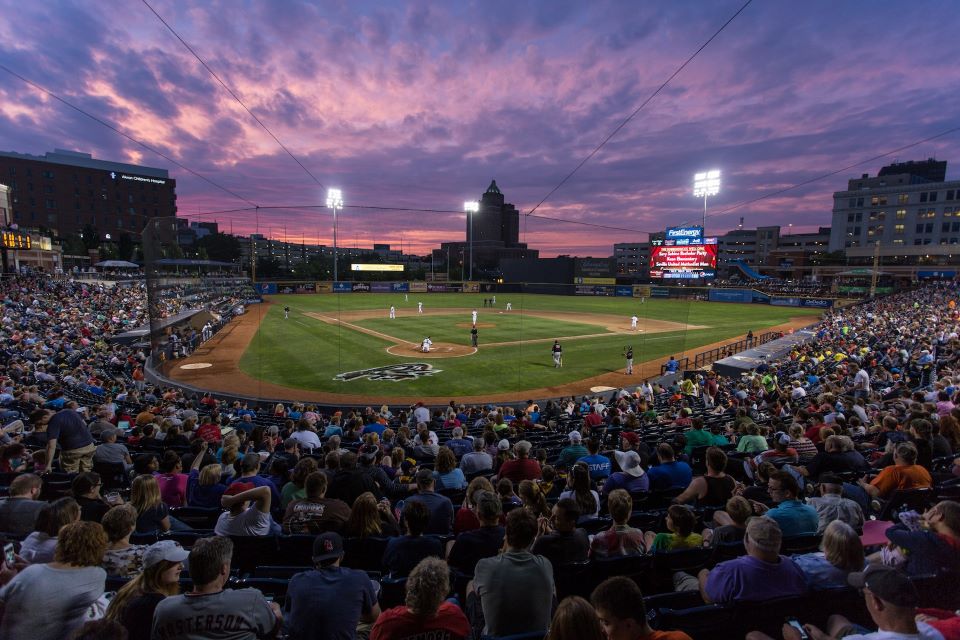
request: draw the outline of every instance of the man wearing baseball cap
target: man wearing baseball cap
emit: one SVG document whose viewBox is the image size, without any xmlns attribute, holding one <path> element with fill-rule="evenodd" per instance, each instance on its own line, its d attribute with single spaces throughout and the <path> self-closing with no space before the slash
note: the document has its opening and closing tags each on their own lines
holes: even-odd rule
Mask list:
<svg viewBox="0 0 960 640">
<path fill-rule="evenodd" d="M 583 446 L 581 433 L 575 430 L 568 433 L 569 445 L 561 450 L 556 465 L 557 467 L 566 468 L 570 468 L 577 460 L 590 454 L 587 448 Z"/>
<path fill-rule="evenodd" d="M 312 558 L 314 569 L 296 574 L 290 580 L 285 608 L 285 620 L 286 630 L 290 637 L 299 640 L 349 640 L 355 637 L 358 623 L 373 624 L 381 613 L 373 583 L 365 572 L 339 566 L 344 555 L 342 537 L 336 532 L 326 532 L 314 539 Z M 320 603 L 336 603 L 336 606 L 316 606 Z"/>
<path fill-rule="evenodd" d="M 941 640 L 945 637 L 940 632 L 924 622 L 917 622 L 915 618 L 919 597 L 915 587 L 906 575 L 896 569 L 882 565 L 872 565 L 865 571 L 848 574 L 848 583 L 861 591 L 865 599 L 866 607 L 878 630 L 874 632 L 854 624 L 841 615 L 832 615 L 828 620 L 826 633 L 813 625 L 803 625 L 807 633 L 813 640 L 842 637 L 846 640 L 885 640 L 915 638 L 922 640 Z M 802 637 L 797 629 L 784 625 L 783 636 L 785 640 L 798 640 Z M 763 639 L 768 637 L 755 632 L 747 636 L 753 640 Z"/>
</svg>

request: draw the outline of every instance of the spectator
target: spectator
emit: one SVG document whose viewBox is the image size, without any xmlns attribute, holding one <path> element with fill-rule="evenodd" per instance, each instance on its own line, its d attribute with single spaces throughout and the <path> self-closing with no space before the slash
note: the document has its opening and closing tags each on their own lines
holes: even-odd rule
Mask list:
<svg viewBox="0 0 960 640">
<path fill-rule="evenodd" d="M 843 480 L 834 474 L 822 474 L 820 478 L 819 488 L 821 493 L 821 497 L 810 498 L 807 503 L 816 509 L 819 520 L 817 534 L 822 536 L 829 523 L 838 520 L 847 524 L 857 531 L 862 531 L 864 522 L 864 515 L 859 503 L 842 496 L 843 486 Z"/>
<path fill-rule="evenodd" d="M 484 619 L 483 634 L 499 636 L 546 630 L 549 626 L 554 592 L 553 571 L 549 560 L 528 551 L 538 532 L 537 520 L 525 509 L 516 509 L 507 515 L 505 533 L 505 551 L 497 556 L 480 560 L 475 568 L 475 578 L 468 586 L 467 610 L 473 620 Z"/>
<path fill-rule="evenodd" d="M 747 520 L 754 514 L 752 506 L 748 500 L 741 496 L 734 496 L 728 500 L 724 511 L 715 511 L 713 515 L 714 522 L 717 526 L 712 529 L 705 529 L 702 535 L 706 544 L 713 546 L 728 543 L 739 542 L 744 539 Z"/>
<path fill-rule="evenodd" d="M 304 457 L 298 461 L 294 467 L 291 481 L 286 483 L 281 490 L 281 507 L 285 510 L 293 500 L 302 499 L 306 497 L 305 483 L 308 476 L 319 469 L 316 459 L 309 457 Z"/>
<path fill-rule="evenodd" d="M 463 429 L 459 426 L 453 428 L 451 438 L 445 444 L 454 454 L 455 458 L 461 458 L 473 451 L 473 440 L 462 437 L 464 436 Z"/>
<path fill-rule="evenodd" d="M 214 530 L 217 536 L 265 536 L 279 533 L 279 528 L 274 523 L 270 514 L 271 500 L 271 489 L 266 486 L 257 487 L 251 483 L 237 482 L 230 485 L 223 494 L 220 505 L 228 511 L 220 515 Z"/>
<path fill-rule="evenodd" d="M 872 480 L 868 483 L 862 479 L 858 483 L 872 498 L 888 499 L 895 491 L 900 490 L 920 488 L 930 488 L 932 484 L 932 479 L 928 470 L 917 464 L 917 447 L 912 443 L 904 442 L 896 445 L 893 458 L 894 464 L 886 467 Z"/>
<path fill-rule="evenodd" d="M 2 528 L 6 533 L 17 536 L 24 536 L 33 531 L 39 513 L 46 503 L 37 499 L 41 493 L 42 481 L 38 475 L 30 473 L 25 473 L 17 476 L 11 481 L 9 489 L 9 496 L 0 502 L 0 520 L 3 524 Z"/>
<path fill-rule="evenodd" d="M 758 464 L 762 462 L 770 462 L 775 464 L 784 463 L 796 464 L 799 458 L 797 451 L 789 446 L 790 442 L 790 436 L 782 431 L 778 431 L 772 438 L 773 448 L 763 452 L 754 459 L 754 464 Z"/>
<path fill-rule="evenodd" d="M 714 444 L 714 436 L 711 432 L 703 430 L 703 422 L 702 418 L 696 417 L 691 420 L 691 429 L 685 432 L 687 442 L 683 452 L 690 457 L 694 449 L 701 447 L 708 447 Z"/>
<path fill-rule="evenodd" d="M 415 481 L 417 489 L 417 494 L 408 498 L 406 502 L 421 502 L 426 506 L 430 514 L 429 522 L 426 527 L 425 532 L 429 534 L 450 535 L 453 522 L 453 505 L 451 500 L 445 496 L 435 493 L 434 488 L 435 484 L 433 473 L 428 469 L 420 469 L 415 476 Z"/>
<path fill-rule="evenodd" d="M 87 426 L 80 414 L 72 409 L 62 409 L 50 418 L 47 428 L 47 465 L 42 471 L 49 471 L 53 463 L 58 442 L 60 446 L 60 464 L 63 471 L 69 473 L 73 473 L 92 470 L 95 447 Z"/>
<path fill-rule="evenodd" d="M 547 501 L 544 491 L 543 484 L 528 480 L 524 480 L 520 484 L 517 492 L 523 507 L 527 508 L 537 517 L 549 517 L 551 509 Z"/>
<path fill-rule="evenodd" d="M 557 608 L 550 626 L 550 632 L 545 640 L 607 640 L 607 636 L 596 612 L 589 602 L 578 596 L 569 596 L 562 601 Z"/>
<path fill-rule="evenodd" d="M 439 448 L 435 463 L 436 470 L 433 474 L 436 486 L 438 490 L 461 490 L 467 488 L 467 483 L 463 471 L 457 467 L 457 461 L 454 453 L 447 445 Z"/>
<path fill-rule="evenodd" d="M 128 631 L 130 640 L 150 640 L 154 613 L 158 604 L 166 598 L 179 594 L 179 581 L 184 562 L 189 554 L 176 541 L 164 540 L 149 546 L 143 556 L 143 571 L 121 588 L 111 600 L 105 618 L 122 624 Z"/>
<path fill-rule="evenodd" d="M 650 478 L 644 470 L 642 465 L 641 456 L 634 450 L 614 452 L 615 458 L 621 471 L 612 473 L 603 485 L 601 493 L 608 496 L 613 490 L 622 489 L 634 493 L 647 491 L 650 487 Z"/>
<path fill-rule="evenodd" d="M 589 469 L 585 463 L 576 463 L 570 470 L 567 480 L 567 489 L 560 494 L 560 499 L 569 498 L 574 499 L 578 506 L 581 516 L 585 518 L 596 518 L 599 514 L 599 494 L 592 488 Z"/>
<path fill-rule="evenodd" d="M 529 458 L 531 447 L 531 443 L 525 440 L 521 440 L 514 445 L 514 450 L 516 454 L 516 459 L 505 461 L 501 466 L 499 472 L 499 478 L 505 478 L 510 479 L 515 485 L 526 479 L 533 480 L 537 480 L 541 478 L 541 468 L 538 461 Z"/>
<path fill-rule="evenodd" d="M 486 477 L 482 476 L 478 476 L 471 480 L 465 493 L 464 501 L 460 509 L 456 511 L 454 523 L 454 530 L 453 532 L 456 536 L 465 531 L 478 529 L 481 525 L 480 521 L 476 513 L 476 499 L 481 491 L 495 492 L 494 487 Z"/>
<path fill-rule="evenodd" d="M 102 565 L 108 576 L 113 576 L 130 578 L 140 573 L 143 567 L 143 556 L 147 548 L 147 545 L 131 545 L 130 536 L 135 530 L 137 519 L 137 512 L 131 505 L 125 504 L 113 507 L 103 516 L 102 525 L 108 539 L 107 547 L 103 558 Z"/>
<path fill-rule="evenodd" d="M 682 504 L 694 501 L 699 505 L 715 506 L 725 504 L 733 495 L 736 485 L 735 479 L 725 473 L 728 459 L 723 450 L 717 447 L 709 447 L 706 452 L 706 474 L 693 479 L 684 491 L 672 501 Z"/>
<path fill-rule="evenodd" d="M 590 548 L 590 541 L 585 531 L 576 526 L 581 513 L 579 502 L 572 498 L 566 497 L 561 499 L 553 506 L 550 518 L 542 517 L 538 518 L 538 532 L 531 551 L 534 555 L 546 557 L 551 563 L 556 571 L 559 566 L 571 562 L 586 561 Z M 584 466 L 584 474 L 589 473 Z"/>
<path fill-rule="evenodd" d="M 135 478 L 132 483 L 130 504 L 135 508 L 138 514 L 136 533 L 144 533 L 165 532 L 172 529 L 172 519 L 169 515 L 169 508 L 161 499 L 159 486 L 154 476 L 150 475 L 142 475 Z"/>
<path fill-rule="evenodd" d="M 686 462 L 676 461 L 673 447 L 667 443 L 660 443 L 656 451 L 659 464 L 650 468 L 648 472 L 650 486 L 650 490 L 657 491 L 672 489 L 685 489 L 690 483 L 692 479 L 692 470 Z"/>
<path fill-rule="evenodd" d="M 304 499 L 295 500 L 288 505 L 283 518 L 283 532 L 290 534 L 316 534 L 330 531 L 339 532 L 350 518 L 351 512 L 350 507 L 342 500 L 325 498 L 328 480 L 326 474 L 316 470 L 308 476 L 305 483 L 306 495 Z"/>
<path fill-rule="evenodd" d="M 460 608 L 445 600 L 450 589 L 448 568 L 441 559 L 427 558 L 417 564 L 407 579 L 405 605 L 384 611 L 371 630 L 370 640 L 403 640 L 413 638 L 442 638 L 452 640 L 464 640 L 470 637 L 470 624 Z"/>
<path fill-rule="evenodd" d="M 382 561 L 383 567 L 388 570 L 393 577 L 402 577 L 407 575 L 423 558 L 430 557 L 444 558 L 443 546 L 438 538 L 423 535 L 430 521 L 431 516 L 426 504 L 420 501 L 407 500 L 403 507 L 402 522 L 407 535 L 391 538 L 388 542 Z"/>
<path fill-rule="evenodd" d="M 690 576 L 675 574 L 674 582 L 677 591 L 698 589 L 705 603 L 756 602 L 783 597 L 802 595 L 807 591 L 806 581 L 803 573 L 789 558 L 779 555 L 782 536 L 777 522 L 767 517 L 754 517 L 749 520 L 744 541 L 747 555 L 717 564 L 713 569 L 702 569 L 696 579 Z"/>
<path fill-rule="evenodd" d="M 168 507 L 174 508 L 187 505 L 186 497 L 189 475 L 182 473 L 182 462 L 177 452 L 171 449 L 166 449 L 160 462 L 159 472 L 156 476 L 162 500 Z M 198 465 L 202 462 L 203 456 L 194 456 L 194 462 Z"/>
<path fill-rule="evenodd" d="M 810 459 L 817 455 L 818 451 L 813 441 L 806 437 L 803 429 L 800 424 L 794 424 L 789 427 L 788 432 L 790 439 L 788 446 L 796 450 L 800 459 Z M 797 385 L 800 381 L 794 381 Z"/>
<path fill-rule="evenodd" d="M 591 542 L 591 556 L 600 558 L 624 555 L 632 555 L 645 553 L 646 548 L 642 531 L 629 526 L 628 522 L 632 512 L 633 501 L 629 493 L 622 489 L 616 489 L 609 494 L 607 502 L 607 508 L 613 520 L 613 527 L 592 537 Z"/>
<path fill-rule="evenodd" d="M 71 636 L 71 640 L 127 640 L 131 637 L 123 626 L 115 621 L 103 619 L 87 621 Z"/>
<path fill-rule="evenodd" d="M 331 498 L 337 498 L 348 504 L 353 504 L 358 496 L 365 492 L 372 492 L 379 499 L 385 496 L 377 485 L 372 476 L 357 467 L 357 454 L 347 451 L 339 456 L 340 467 L 335 474 L 327 495 Z"/>
<path fill-rule="evenodd" d="M 780 470 L 771 474 L 767 484 L 769 494 L 776 504 L 774 508 L 767 510 L 761 505 L 756 506 L 758 510 L 778 523 L 782 535 L 790 537 L 804 535 L 814 535 L 819 527 L 819 517 L 817 511 L 812 507 L 803 503 L 800 499 L 800 488 L 795 478 L 788 471 Z"/>
<path fill-rule="evenodd" d="M 573 430 L 568 435 L 569 445 L 561 450 L 560 454 L 555 466 L 563 468 L 569 468 L 578 460 L 589 455 L 589 450 L 582 445 L 582 437 L 579 431 Z"/>
<path fill-rule="evenodd" d="M 767 450 L 768 447 L 766 439 L 759 433 L 759 429 L 757 425 L 751 421 L 744 427 L 745 435 L 740 436 L 737 445 L 737 452 L 752 454 L 757 454 Z"/>
<path fill-rule="evenodd" d="M 499 498 L 493 492 L 480 490 L 475 499 L 475 510 L 480 524 L 479 528 L 459 534 L 450 549 L 447 560 L 449 565 L 465 574 L 472 575 L 479 560 L 497 555 L 503 546 L 505 530 L 501 524 L 502 508 Z"/>
<path fill-rule="evenodd" d="M 232 479 L 231 483 L 244 482 L 242 483 L 252 484 L 256 487 L 269 487 L 271 495 L 271 504 L 279 510 L 282 498 L 278 489 L 271 480 L 260 475 L 261 461 L 260 455 L 254 452 L 250 452 L 249 454 L 244 456 L 241 465 L 241 473 L 240 477 Z"/>
<path fill-rule="evenodd" d="M 0 639 L 62 640 L 83 624 L 88 608 L 104 594 L 106 574 L 100 565 L 108 539 L 99 523 L 73 522 L 64 526 L 59 530 L 54 558 L 48 563 L 38 562 L 24 568 L 0 591 L 0 604 L 4 612 L 0 625 Z"/>
<path fill-rule="evenodd" d="M 600 442 L 599 438 L 590 438 L 586 440 L 586 444 L 589 454 L 579 459 L 578 462 L 583 462 L 589 467 L 591 480 L 594 482 L 605 480 L 610 476 L 612 468 L 610 459 L 606 456 L 599 454 Z"/>
<path fill-rule="evenodd" d="M 81 520 L 95 522 L 100 522 L 111 506 L 100 494 L 102 484 L 99 474 L 92 472 L 84 472 L 75 476 L 71 484 L 71 492 L 81 509 Z"/>
<path fill-rule="evenodd" d="M 657 533 L 653 531 L 649 531 L 644 534 L 645 545 L 652 553 L 702 547 L 704 538 L 698 533 L 693 532 L 696 522 L 696 516 L 690 508 L 683 505 L 671 505 L 668 509 L 666 517 L 666 527 L 670 533 Z"/>
<path fill-rule="evenodd" d="M 399 535 L 399 527 L 388 500 L 384 499 L 378 502 L 372 493 L 366 492 L 357 498 L 351 510 L 350 516 L 344 527 L 344 536 L 361 538 L 385 536 L 390 537 Z"/>
<path fill-rule="evenodd" d="M 291 579 L 287 591 L 285 610 L 285 626 L 290 640 L 349 640 L 355 637 L 358 623 L 371 624 L 377 620 L 381 613 L 373 583 L 365 572 L 340 567 L 344 554 L 342 537 L 337 533 L 327 532 L 316 537 L 313 543 L 312 561 L 314 569 L 295 574 Z M 336 606 L 317 606 L 322 603 L 336 603 Z"/>
<path fill-rule="evenodd" d="M 133 462 L 128 449 L 124 444 L 117 443 L 117 439 L 118 433 L 116 429 L 108 428 L 102 431 L 100 436 L 101 440 L 101 444 L 97 445 L 93 457 L 93 463 L 99 464 L 118 465 L 122 465 L 125 469 L 132 468 Z"/>
<path fill-rule="evenodd" d="M 595 588 L 591 596 L 591 602 L 599 618 L 608 640 L 692 640 L 688 635 L 680 631 L 654 631 L 649 625 L 642 592 L 635 582 L 629 578 L 620 576 L 607 579 Z"/>
<path fill-rule="evenodd" d="M 188 505 L 192 507 L 211 509 L 219 509 L 222 497 L 228 486 L 220 482 L 222 469 L 218 463 L 205 465 L 201 470 L 191 469 L 187 487 L 187 497 Z M 202 460 L 202 455 L 196 457 Z"/>
<path fill-rule="evenodd" d="M 804 574 L 809 588 L 814 590 L 847 586 L 848 573 L 864 570 L 865 563 L 863 546 L 857 533 L 850 525 L 840 521 L 832 521 L 825 530 L 819 552 L 796 555 L 791 558 Z"/>
<path fill-rule="evenodd" d="M 921 528 L 915 531 L 903 524 L 897 524 L 885 531 L 891 547 L 898 547 L 906 557 L 903 568 L 909 575 L 923 575 L 941 573 L 945 571 L 960 572 L 960 503 L 946 500 L 938 503 L 926 511 L 921 518 Z"/>
<path fill-rule="evenodd" d="M 165 640 L 192 640 L 196 638 L 229 637 L 238 640 L 254 640 L 274 637 L 282 620 L 280 608 L 276 603 L 266 601 L 260 591 L 253 589 L 223 589 L 229 578 L 233 545 L 230 538 L 218 537 L 199 539 L 190 550 L 188 562 L 193 588 L 190 593 L 165 598 L 156 607 L 153 619 L 153 637 Z"/>
<path fill-rule="evenodd" d="M 482 438 L 476 437 L 473 441 L 473 451 L 462 456 L 460 463 L 460 467 L 464 474 L 468 476 L 479 472 L 489 470 L 493 468 L 493 458 L 485 450 L 485 444 Z"/>
<path fill-rule="evenodd" d="M 53 561 L 56 549 L 58 533 L 62 527 L 80 520 L 80 508 L 76 501 L 68 496 L 44 505 L 38 513 L 33 532 L 28 535 L 21 545 L 20 555 L 29 562 L 35 564 L 47 563 Z"/>
</svg>

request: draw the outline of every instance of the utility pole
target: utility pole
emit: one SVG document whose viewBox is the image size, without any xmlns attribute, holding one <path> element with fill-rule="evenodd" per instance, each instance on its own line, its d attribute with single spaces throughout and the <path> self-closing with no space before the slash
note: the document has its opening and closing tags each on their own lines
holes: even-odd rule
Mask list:
<svg viewBox="0 0 960 640">
<path fill-rule="evenodd" d="M 875 297 L 878 279 L 879 271 L 878 272 L 880 253 L 880 241 L 875 241 L 875 249 L 873 259 L 873 269 L 869 296 L 871 299 Z"/>
</svg>

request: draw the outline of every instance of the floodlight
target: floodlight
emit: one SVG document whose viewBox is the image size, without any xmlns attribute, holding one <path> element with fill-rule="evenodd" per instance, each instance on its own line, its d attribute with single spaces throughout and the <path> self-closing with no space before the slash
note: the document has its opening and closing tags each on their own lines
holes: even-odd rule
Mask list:
<svg viewBox="0 0 960 640">
<path fill-rule="evenodd" d="M 474 213 L 479 211 L 479 201 L 464 201 L 464 211 Z"/>
<path fill-rule="evenodd" d="M 343 207 L 342 191 L 340 189 L 330 188 L 327 193 L 326 207 L 335 209 Z"/>
<path fill-rule="evenodd" d="M 709 171 L 696 173 L 694 177 L 694 190 L 693 195 L 696 197 L 704 197 L 718 195 L 720 187 L 720 170 L 711 170 Z"/>
</svg>

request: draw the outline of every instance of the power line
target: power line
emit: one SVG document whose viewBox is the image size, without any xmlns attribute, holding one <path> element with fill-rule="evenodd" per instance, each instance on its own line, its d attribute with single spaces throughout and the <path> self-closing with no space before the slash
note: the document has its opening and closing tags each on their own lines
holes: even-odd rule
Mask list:
<svg viewBox="0 0 960 640">
<path fill-rule="evenodd" d="M 251 205 L 256 206 L 255 202 L 242 196 L 204 176 L 171 157 L 124 132 L 103 119 L 93 115 L 63 98 L 46 88 L 12 70 L 0 63 L 0 69 L 17 78 L 25 83 L 46 94 L 61 103 L 109 129 L 145 149 L 161 157 L 198 178 L 228 194 Z"/>
<path fill-rule="evenodd" d="M 536 205 L 526 214 L 528 216 L 532 214 L 558 190 L 591 159 L 624 127 L 678 75 L 735 19 L 751 4 L 753 0 L 747 0 L 733 15 L 690 56 L 649 96 L 598 145 L 571 171 Z"/>
<path fill-rule="evenodd" d="M 151 6 L 147 0 L 142 0 L 145 5 L 157 18 L 214 78 L 257 123 L 260 127 L 270 135 L 275 141 L 307 174 L 322 189 L 326 188 L 313 174 L 243 102 L 239 97 L 197 53 L 157 11 Z"/>
</svg>

